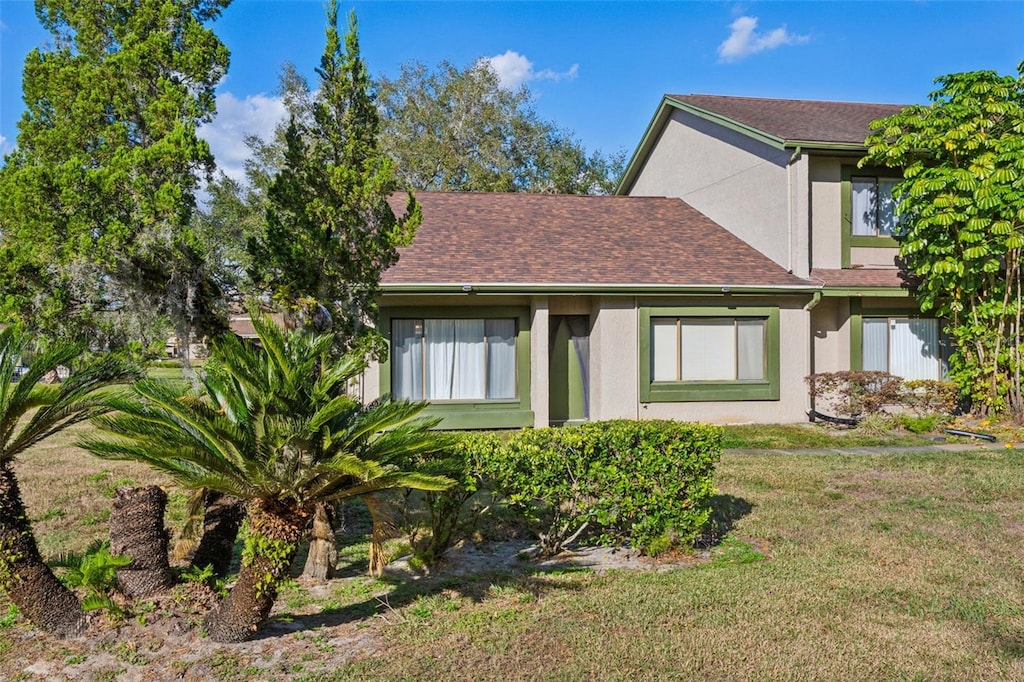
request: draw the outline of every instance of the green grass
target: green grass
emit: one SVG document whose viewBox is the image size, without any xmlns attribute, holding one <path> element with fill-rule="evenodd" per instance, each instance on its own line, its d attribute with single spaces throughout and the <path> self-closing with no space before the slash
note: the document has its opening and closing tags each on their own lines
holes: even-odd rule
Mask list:
<svg viewBox="0 0 1024 682">
<path fill-rule="evenodd" d="M 724 425 L 723 447 L 741 449 L 821 449 L 875 446 L 896 447 L 906 447 L 933 443 L 933 441 L 913 433 L 888 432 L 870 433 L 860 429 L 837 430 L 818 424 L 795 424 L 791 425 Z"/>
<path fill-rule="evenodd" d="M 343 538 L 341 577 L 317 591 L 292 582 L 283 590 L 276 617 L 304 627 L 243 648 L 222 647 L 206 658 L 188 663 L 194 679 L 305 679 L 309 680 L 408 679 L 610 680 L 633 679 L 791 680 L 1024 680 L 1024 451 L 1002 448 L 958 453 L 840 455 L 724 454 L 718 470 L 714 517 L 716 544 L 692 557 L 692 566 L 661 572 L 527 571 L 495 571 L 434 581 L 366 578 L 363 537 Z M 63 460 L 55 445 L 16 465 L 45 553 L 70 548 L 106 530 L 85 521 L 110 503 L 103 490 L 120 479 L 151 480 L 144 471 L 88 458 L 65 447 Z M 99 656 L 94 640 L 76 640 L 54 648 L 45 638 L 31 637 L 0 598 L 0 679 L 17 679 L 28 662 L 49 660 L 55 676 L 68 659 Z M 129 676 L 173 677 L 175 660 L 163 660 L 146 648 L 106 650 Z M 362 510 L 355 504 L 347 518 L 354 533 L 366 530 Z M 757 427 L 765 440 L 779 437 L 801 427 Z M 167 524 L 176 529 L 181 516 L 170 516 Z M 749 442 L 756 429 L 742 427 Z M 209 643 L 195 634 L 197 647 Z"/>
</svg>

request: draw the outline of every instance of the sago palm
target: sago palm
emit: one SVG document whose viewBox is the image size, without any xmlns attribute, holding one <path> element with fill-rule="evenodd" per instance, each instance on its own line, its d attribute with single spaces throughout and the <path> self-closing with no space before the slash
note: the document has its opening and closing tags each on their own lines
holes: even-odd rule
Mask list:
<svg viewBox="0 0 1024 682">
<path fill-rule="evenodd" d="M 140 460 L 170 475 L 186 487 L 218 491 L 248 501 L 249 530 L 241 568 L 233 591 L 206 618 L 206 627 L 216 641 L 246 640 L 270 614 L 280 580 L 285 577 L 316 504 L 398 487 L 438 490 L 450 484 L 448 479 L 405 470 L 400 464 L 443 447 L 442 436 L 430 430 L 435 422 L 416 418 L 423 405 L 382 400 L 364 406 L 347 393 L 348 384 L 365 366 L 361 357 L 350 355 L 332 360 L 332 336 L 283 331 L 266 320 L 255 318 L 259 345 L 248 345 L 230 336 L 216 344 L 198 392 L 185 393 L 173 384 L 150 380 L 136 382 L 134 396 L 117 398 L 109 404 L 119 412 L 95 420 L 102 433 L 81 443 L 99 457 Z"/>
<path fill-rule="evenodd" d="M 70 365 L 77 360 L 83 349 L 80 345 L 57 342 L 37 356 L 19 380 L 17 376 L 30 341 L 29 335 L 11 328 L 0 330 L 0 584 L 25 617 L 39 628 L 59 637 L 68 637 L 80 634 L 84 627 L 83 611 L 76 596 L 60 583 L 41 557 L 26 513 L 13 467 L 15 459 L 37 443 L 71 425 L 99 414 L 107 409 L 100 404 L 97 389 L 116 381 L 133 377 L 133 370 L 110 357 L 87 365 L 70 375 L 67 380 L 55 385 L 41 383 L 44 378 L 55 373 L 58 367 Z"/>
</svg>

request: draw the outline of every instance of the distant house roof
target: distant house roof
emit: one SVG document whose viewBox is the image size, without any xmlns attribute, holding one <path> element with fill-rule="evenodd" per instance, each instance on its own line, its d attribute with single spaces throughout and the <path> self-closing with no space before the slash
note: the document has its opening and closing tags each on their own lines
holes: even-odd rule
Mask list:
<svg viewBox="0 0 1024 682">
<path fill-rule="evenodd" d="M 525 194 L 420 192 L 416 196 L 422 206 L 424 219 L 411 246 L 401 249 L 401 259 L 382 277 L 383 290 L 459 290 L 466 287 L 512 291 L 613 291 L 623 289 L 703 287 L 796 288 L 810 291 L 818 285 L 796 277 L 681 200 L 669 198 Z M 399 209 L 401 198 L 396 197 L 394 208 Z"/>
<path fill-rule="evenodd" d="M 763 132 L 791 144 L 806 142 L 829 144 L 863 145 L 869 132 L 869 122 L 898 113 L 907 105 L 806 100 L 757 98 L 693 94 L 689 95 L 675 94 L 666 98 L 709 112 Z"/>
</svg>

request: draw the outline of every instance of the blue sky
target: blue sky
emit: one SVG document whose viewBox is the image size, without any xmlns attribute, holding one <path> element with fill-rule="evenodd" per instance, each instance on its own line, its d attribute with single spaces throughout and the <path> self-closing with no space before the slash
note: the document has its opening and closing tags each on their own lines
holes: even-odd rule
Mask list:
<svg viewBox="0 0 1024 682">
<path fill-rule="evenodd" d="M 363 55 L 373 75 L 395 75 L 403 62 L 418 60 L 432 66 L 445 59 L 463 67 L 487 57 L 509 86 L 525 82 L 535 94 L 538 114 L 571 130 L 590 149 L 633 151 L 664 93 L 694 93 L 906 103 L 925 101 L 935 75 L 988 68 L 1009 75 L 1024 57 L 1024 2 L 374 2 L 341 3 L 358 12 Z M 280 63 L 290 61 L 311 77 L 322 50 L 324 14 L 322 0 L 236 0 L 212 26 L 232 51 L 231 69 L 219 89 L 219 119 L 204 131 L 225 170 L 238 174 L 244 154 L 243 133 L 269 131 L 282 108 L 273 96 Z M 49 39 L 36 21 L 31 0 L 0 0 L 0 147 L 8 151 L 14 143 L 22 106 L 20 76 L 25 53 Z"/>
</svg>

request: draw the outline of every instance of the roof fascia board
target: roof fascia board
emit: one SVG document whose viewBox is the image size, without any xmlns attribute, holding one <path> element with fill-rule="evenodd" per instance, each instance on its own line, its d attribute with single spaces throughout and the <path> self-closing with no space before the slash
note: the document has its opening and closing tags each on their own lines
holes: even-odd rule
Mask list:
<svg viewBox="0 0 1024 682">
<path fill-rule="evenodd" d="M 899 287 L 846 287 L 836 286 L 834 287 L 826 286 L 821 289 L 824 297 L 884 297 L 905 298 L 911 296 L 910 290 Z"/>
<path fill-rule="evenodd" d="M 727 117 L 675 99 L 668 96 L 664 96 L 655 114 L 652 118 L 638 146 L 631 157 L 620 181 L 616 188 L 615 194 L 624 195 L 628 193 L 648 156 L 655 142 L 671 115 L 673 109 L 683 111 L 712 122 L 757 140 L 777 149 L 785 149 L 785 140 Z"/>
<path fill-rule="evenodd" d="M 654 145 L 655 138 L 659 135 L 661 130 L 669 117 L 670 111 L 668 104 L 669 98 L 663 97 L 654 115 L 650 121 L 637 147 L 634 151 L 618 184 L 615 191 L 615 195 L 624 195 L 628 193 L 651 149 Z"/>
<path fill-rule="evenodd" d="M 381 291 L 385 294 L 415 294 L 422 295 L 455 294 L 471 295 L 478 294 L 668 294 L 732 294 L 755 295 L 780 295 L 798 293 L 812 293 L 822 289 L 817 285 L 738 286 L 729 284 L 713 285 L 652 285 L 620 284 L 539 284 L 535 283 L 481 284 L 422 283 L 418 284 L 381 284 Z"/>
<path fill-rule="evenodd" d="M 863 144 L 816 141 L 785 140 L 785 149 L 793 149 L 800 148 L 804 152 L 814 153 L 819 152 L 840 153 L 853 154 L 859 156 L 863 156 L 867 154 L 867 147 Z"/>
</svg>

